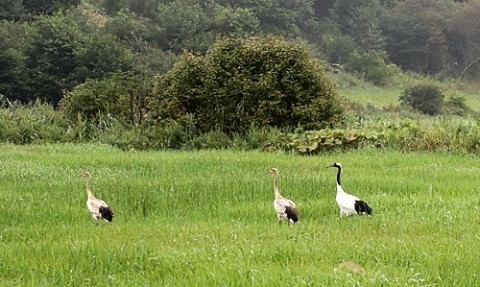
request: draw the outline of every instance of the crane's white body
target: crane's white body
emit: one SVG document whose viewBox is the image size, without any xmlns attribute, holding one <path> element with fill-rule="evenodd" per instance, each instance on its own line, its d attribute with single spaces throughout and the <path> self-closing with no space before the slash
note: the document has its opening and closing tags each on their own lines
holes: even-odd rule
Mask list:
<svg viewBox="0 0 480 287">
<path fill-rule="evenodd" d="M 341 186 L 337 182 L 336 189 L 337 193 L 336 194 L 336 202 L 340 209 L 340 217 L 352 215 L 358 213 L 355 209 L 355 202 L 360 201 L 361 200 L 357 197 L 349 194 L 345 192 Z"/>
</svg>

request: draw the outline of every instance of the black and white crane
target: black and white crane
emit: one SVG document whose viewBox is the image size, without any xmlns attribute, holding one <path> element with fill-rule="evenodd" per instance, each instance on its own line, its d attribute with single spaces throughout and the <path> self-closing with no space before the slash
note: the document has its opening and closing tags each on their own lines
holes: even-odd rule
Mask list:
<svg viewBox="0 0 480 287">
<path fill-rule="evenodd" d="M 340 217 L 352 215 L 357 214 L 365 214 L 372 215 L 372 208 L 364 201 L 353 195 L 346 193 L 343 189 L 340 181 L 341 177 L 342 167 L 341 163 L 336 162 L 332 165 L 327 167 L 333 167 L 338 169 L 337 175 L 336 186 L 336 201 L 340 209 Z"/>
</svg>

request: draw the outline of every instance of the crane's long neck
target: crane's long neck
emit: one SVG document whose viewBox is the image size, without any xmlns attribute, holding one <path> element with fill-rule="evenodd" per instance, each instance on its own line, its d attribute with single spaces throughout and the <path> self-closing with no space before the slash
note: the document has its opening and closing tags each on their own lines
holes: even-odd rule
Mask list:
<svg viewBox="0 0 480 287">
<path fill-rule="evenodd" d="M 281 199 L 284 197 L 280 194 L 279 190 L 278 183 L 278 175 L 275 175 L 274 178 L 274 189 L 275 199 Z"/>
<path fill-rule="evenodd" d="M 337 185 L 341 185 L 341 167 L 338 167 L 337 178 Z"/>
<path fill-rule="evenodd" d="M 92 193 L 90 187 L 90 177 L 87 177 L 86 180 L 86 190 L 88 197 L 88 199 L 95 199 L 95 198 Z"/>
<path fill-rule="evenodd" d="M 337 177 L 336 186 L 337 194 L 340 193 L 345 193 L 341 185 L 341 167 L 338 167 Z"/>
</svg>

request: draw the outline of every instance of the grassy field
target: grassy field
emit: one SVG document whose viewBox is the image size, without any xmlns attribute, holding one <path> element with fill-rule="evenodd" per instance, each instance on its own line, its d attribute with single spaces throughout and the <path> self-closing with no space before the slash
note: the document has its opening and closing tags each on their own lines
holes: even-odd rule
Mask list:
<svg viewBox="0 0 480 287">
<path fill-rule="evenodd" d="M 399 106 L 399 97 L 403 91 L 400 89 L 386 89 L 379 87 L 370 87 L 368 88 L 359 88 L 343 89 L 339 91 L 339 94 L 345 98 L 353 102 L 359 103 L 365 105 L 370 104 L 378 107 L 393 106 Z"/>
<path fill-rule="evenodd" d="M 480 166 L 477 156 L 459 154 L 407 153 L 371 150 L 306 157 L 283 154 L 232 151 L 162 152 L 124 152 L 103 145 L 36 145 L 26 146 L 0 145 L 0 286 L 480 286 L 480 215 Z M 374 208 L 374 216 L 339 218 L 335 200 L 335 170 L 324 167 L 338 160 L 344 164 L 343 183 L 345 190 L 362 198 Z M 281 192 L 296 202 L 300 213 L 300 223 L 290 228 L 285 224 L 279 227 L 273 208 L 273 179 L 264 173 L 270 167 L 279 167 Z M 79 174 L 86 169 L 92 173 L 92 192 L 115 208 L 116 216 L 112 225 L 102 222 L 97 228 L 86 208 L 85 181 Z M 365 275 L 333 271 L 343 261 L 353 261 L 364 268 Z"/>
<path fill-rule="evenodd" d="M 364 105 L 372 105 L 378 107 L 399 106 L 399 98 L 403 91 L 403 89 L 397 88 L 387 88 L 375 87 L 371 87 L 359 88 L 358 87 L 339 90 L 339 94 L 348 100 L 357 103 Z M 480 90 L 468 90 L 460 93 L 464 98 L 467 106 L 474 111 L 480 112 Z M 448 100 L 451 92 L 444 90 L 445 100 Z"/>
</svg>

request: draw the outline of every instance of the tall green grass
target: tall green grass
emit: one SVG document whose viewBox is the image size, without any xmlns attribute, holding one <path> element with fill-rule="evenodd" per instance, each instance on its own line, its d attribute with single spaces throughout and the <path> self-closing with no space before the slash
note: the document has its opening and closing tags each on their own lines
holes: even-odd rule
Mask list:
<svg viewBox="0 0 480 287">
<path fill-rule="evenodd" d="M 311 157 L 288 154 L 232 151 L 124 152 L 105 145 L 0 145 L 0 286 L 476 286 L 480 280 L 479 219 L 480 198 L 478 194 L 480 183 L 478 157 L 466 154 L 436 153 L 404 153 L 392 151 L 367 150 L 344 153 L 329 153 Z M 335 200 L 335 170 L 324 167 L 338 160 L 344 164 L 343 183 L 345 190 L 361 197 L 374 208 L 374 216 L 339 218 Z M 265 172 L 268 167 L 279 167 L 281 192 L 296 202 L 300 213 L 300 222 L 292 227 L 278 226 L 273 207 L 273 181 Z M 96 226 L 86 208 L 85 181 L 79 174 L 86 170 L 92 172 L 92 193 L 109 203 L 117 213 L 113 223 Z M 334 273 L 334 269 L 341 261 L 354 261 L 366 270 L 365 276 L 343 272 Z"/>
</svg>

